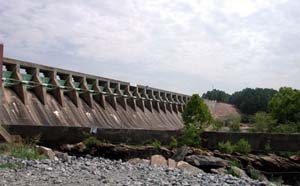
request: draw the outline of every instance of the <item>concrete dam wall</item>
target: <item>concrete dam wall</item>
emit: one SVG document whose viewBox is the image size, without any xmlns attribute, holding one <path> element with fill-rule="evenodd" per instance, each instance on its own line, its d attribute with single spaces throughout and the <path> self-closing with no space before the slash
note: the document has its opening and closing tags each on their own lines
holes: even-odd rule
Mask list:
<svg viewBox="0 0 300 186">
<path fill-rule="evenodd" d="M 78 127 L 94 129 L 117 129 L 153 131 L 175 131 L 180 130 L 183 126 L 181 115 L 184 105 L 190 98 L 190 96 L 140 85 L 134 86 L 130 85 L 130 83 L 96 76 L 55 68 L 3 57 L 3 45 L 0 45 L 0 71 L 2 78 L 0 83 L 1 87 L 0 91 L 1 101 L 0 107 L 1 111 L 0 124 L 12 129 L 18 126 L 39 127 Z"/>
</svg>

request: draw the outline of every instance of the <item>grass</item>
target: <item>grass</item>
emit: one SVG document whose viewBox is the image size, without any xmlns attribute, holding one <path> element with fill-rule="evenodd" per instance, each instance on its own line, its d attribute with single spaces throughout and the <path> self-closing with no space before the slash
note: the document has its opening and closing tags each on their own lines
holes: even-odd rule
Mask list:
<svg viewBox="0 0 300 186">
<path fill-rule="evenodd" d="M 0 155 L 2 154 L 11 156 L 16 158 L 32 160 L 37 160 L 44 159 L 47 157 L 44 155 L 39 153 L 34 145 L 30 144 L 19 144 L 13 143 L 15 144 L 0 144 Z"/>
<path fill-rule="evenodd" d="M 23 165 L 19 163 L 3 163 L 1 164 L 0 165 L 0 169 L 19 169 L 23 167 Z"/>
<path fill-rule="evenodd" d="M 247 153 L 251 152 L 251 146 L 248 142 L 248 141 L 244 139 L 240 139 L 236 144 L 233 144 L 229 141 L 228 140 L 225 144 L 224 142 L 218 143 L 218 147 L 221 152 L 230 154 L 234 152 L 238 152 L 244 154 L 249 154 Z"/>
</svg>

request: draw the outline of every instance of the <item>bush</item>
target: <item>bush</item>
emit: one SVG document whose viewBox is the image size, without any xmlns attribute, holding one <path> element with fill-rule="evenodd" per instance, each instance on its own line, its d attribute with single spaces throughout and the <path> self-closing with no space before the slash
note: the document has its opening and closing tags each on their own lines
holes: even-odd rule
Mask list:
<svg viewBox="0 0 300 186">
<path fill-rule="evenodd" d="M 260 173 L 261 172 L 253 168 L 250 168 L 249 171 L 249 175 L 252 179 L 257 180 L 261 180 L 262 178 L 262 174 Z"/>
<path fill-rule="evenodd" d="M 222 153 L 226 153 L 230 154 L 234 152 L 238 152 L 244 154 L 249 154 L 247 153 L 251 152 L 251 146 L 245 139 L 241 139 L 235 144 L 233 144 L 229 141 L 228 141 L 225 143 L 222 142 L 218 143 L 218 148 Z"/>
<path fill-rule="evenodd" d="M 207 123 L 211 121 L 212 119 L 212 117 L 208 108 L 204 101 L 199 95 L 195 94 L 194 94 L 185 106 L 184 110 L 182 114 L 182 117 L 185 125 L 188 125 L 192 123 L 195 124 L 199 125 Z"/>
<path fill-rule="evenodd" d="M 215 120 L 215 121 L 212 122 L 212 130 L 215 131 L 220 131 L 220 129 L 224 126 L 223 123 L 223 122 Z"/>
<path fill-rule="evenodd" d="M 176 138 L 175 137 L 171 137 L 170 143 L 169 144 L 169 148 L 172 149 L 178 147 L 178 142 Z"/>
<path fill-rule="evenodd" d="M 241 139 L 235 144 L 234 149 L 236 152 L 239 152 L 243 154 L 249 154 L 247 153 L 251 152 L 251 146 L 245 139 Z"/>
<path fill-rule="evenodd" d="M 234 147 L 231 143 L 230 141 L 225 142 L 227 143 L 219 142 L 218 144 L 218 148 L 222 153 L 226 153 L 230 154 L 233 153 L 234 149 Z"/>
<path fill-rule="evenodd" d="M 259 112 L 255 114 L 254 121 L 252 128 L 252 131 L 255 132 L 270 132 L 276 124 L 276 119 L 275 121 L 271 115 L 264 112 Z"/>
<path fill-rule="evenodd" d="M 229 122 L 229 125 L 230 131 L 235 132 L 241 131 L 240 130 L 240 124 L 241 118 L 239 117 L 237 117 L 233 119 Z"/>
<path fill-rule="evenodd" d="M 240 162 L 241 161 L 235 160 L 234 160 L 230 162 L 229 163 L 230 166 L 234 166 L 239 168 L 243 168 L 243 167 Z"/>
<path fill-rule="evenodd" d="M 201 130 L 202 129 L 198 128 L 196 124 L 190 124 L 186 126 L 185 126 L 183 130 L 183 134 L 181 138 L 180 143 L 182 145 L 186 145 L 196 147 L 200 146 L 201 142 L 200 144 L 201 137 L 200 139 Z"/>
<path fill-rule="evenodd" d="M 97 147 L 96 146 L 102 143 L 100 140 L 98 140 L 95 136 L 91 136 L 89 137 L 82 142 L 86 145 L 87 148 Z"/>
<path fill-rule="evenodd" d="M 151 147 L 152 146 L 157 149 L 160 149 L 161 145 L 161 142 L 156 139 L 151 143 Z"/>
</svg>

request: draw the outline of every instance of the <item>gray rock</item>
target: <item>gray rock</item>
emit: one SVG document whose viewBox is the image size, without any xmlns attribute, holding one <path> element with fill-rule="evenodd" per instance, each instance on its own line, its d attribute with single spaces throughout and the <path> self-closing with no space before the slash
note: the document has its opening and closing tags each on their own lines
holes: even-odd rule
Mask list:
<svg viewBox="0 0 300 186">
<path fill-rule="evenodd" d="M 227 161 L 223 159 L 216 157 L 211 156 L 197 155 L 190 155 L 185 158 L 186 162 L 190 163 L 192 165 L 202 169 L 212 169 L 221 168 L 227 166 Z"/>
</svg>

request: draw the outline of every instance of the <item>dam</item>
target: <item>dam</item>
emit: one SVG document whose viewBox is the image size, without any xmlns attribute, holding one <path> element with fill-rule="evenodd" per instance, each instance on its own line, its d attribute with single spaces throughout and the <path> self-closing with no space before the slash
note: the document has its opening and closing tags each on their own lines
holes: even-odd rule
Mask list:
<svg viewBox="0 0 300 186">
<path fill-rule="evenodd" d="M 167 131 L 171 133 L 181 130 L 183 125 L 181 114 L 186 103 L 191 96 L 182 94 L 141 85 L 132 85 L 127 82 L 61 69 L 4 57 L 3 54 L 4 47 L 0 44 L 0 74 L 2 78 L 0 82 L 1 110 L 0 122 L 10 133 L 23 136 L 34 135 L 38 134 L 54 140 L 55 136 L 59 140 L 75 138 L 79 134 L 73 131 L 84 131 L 114 138 L 113 136 L 128 135 L 136 134 L 136 131 L 143 131 L 140 136 L 147 138 L 147 134 L 150 133 L 149 138 L 153 138 L 153 135 Z M 111 131 L 104 134 L 103 131 Z M 74 134 L 71 133 L 72 129 Z"/>
</svg>

